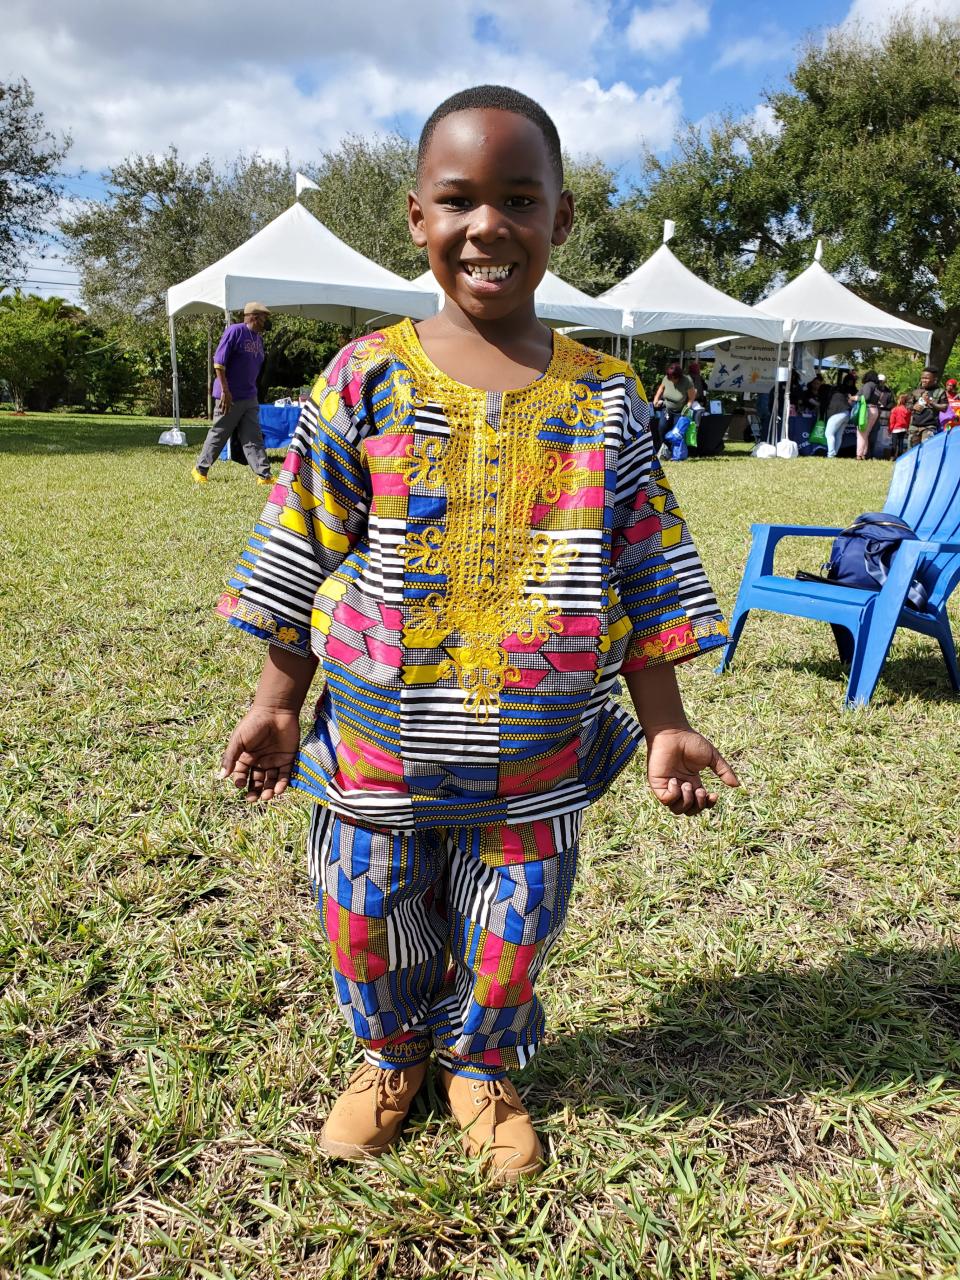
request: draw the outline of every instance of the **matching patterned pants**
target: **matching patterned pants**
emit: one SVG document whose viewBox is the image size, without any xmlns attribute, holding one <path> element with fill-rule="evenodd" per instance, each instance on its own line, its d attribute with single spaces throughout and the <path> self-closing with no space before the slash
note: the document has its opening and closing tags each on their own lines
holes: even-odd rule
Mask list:
<svg viewBox="0 0 960 1280">
<path fill-rule="evenodd" d="M 433 1049 L 447 1070 L 490 1078 L 500 1078 L 508 1068 L 524 1066 L 536 1050 L 544 1029 L 544 1013 L 532 986 L 563 926 L 576 869 L 581 813 L 515 826 L 458 827 L 418 832 L 363 828 L 318 805 L 313 812 L 308 842 L 308 868 L 329 944 L 338 1002 L 369 1060 L 383 1066 L 403 1066 L 426 1058 Z"/>
</svg>

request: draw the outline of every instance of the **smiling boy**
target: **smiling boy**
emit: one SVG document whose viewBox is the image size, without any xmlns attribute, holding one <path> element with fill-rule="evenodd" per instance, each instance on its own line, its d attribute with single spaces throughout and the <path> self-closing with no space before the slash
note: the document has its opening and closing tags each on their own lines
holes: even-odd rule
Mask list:
<svg viewBox="0 0 960 1280">
<path fill-rule="evenodd" d="M 583 811 L 606 790 L 646 736 L 648 781 L 658 800 L 677 814 L 697 814 L 717 802 L 699 777 L 709 767 L 729 786 L 739 785 L 729 765 L 687 722 L 672 665 L 725 642 L 726 628 L 671 490 L 653 454 L 648 406 L 630 367 L 546 330 L 535 315 L 534 296 L 554 244 L 564 243 L 574 220 L 556 129 L 538 104 L 511 89 L 485 85 L 451 97 L 432 114 L 421 136 L 416 190 L 409 197 L 410 229 L 446 295 L 442 312 L 416 326 L 407 321 L 345 347 L 316 384 L 280 477 L 220 607 L 235 625 L 270 643 L 254 702 L 230 738 L 221 770 L 252 799 L 271 799 L 292 783 L 315 797 L 307 860 L 330 949 L 338 1001 L 365 1057 L 328 1117 L 322 1143 L 331 1155 L 362 1160 L 392 1146 L 434 1054 L 440 1083 L 469 1154 L 481 1154 L 497 1182 L 533 1175 L 543 1164 L 542 1146 L 507 1071 L 527 1063 L 543 1037 L 544 1013 L 533 984 L 566 920 Z M 300 711 L 319 660 L 325 675 L 312 729 L 298 752 Z M 617 700 L 619 675 L 626 678 L 637 720 Z"/>
</svg>

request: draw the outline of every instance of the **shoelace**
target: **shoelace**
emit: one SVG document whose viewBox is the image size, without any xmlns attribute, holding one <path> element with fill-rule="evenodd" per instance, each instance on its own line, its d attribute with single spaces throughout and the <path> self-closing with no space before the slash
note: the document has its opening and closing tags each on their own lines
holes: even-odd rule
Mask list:
<svg viewBox="0 0 960 1280">
<path fill-rule="evenodd" d="M 358 1090 L 376 1087 L 376 1105 L 379 1110 L 403 1110 L 402 1098 L 404 1086 L 403 1073 L 398 1069 L 384 1070 L 366 1062 L 354 1078 L 354 1087 Z"/>
<path fill-rule="evenodd" d="M 496 1109 L 497 1104 L 501 1102 L 511 1110 L 516 1112 L 521 1109 L 507 1086 L 507 1082 L 503 1080 L 487 1080 L 473 1081 L 471 1085 L 474 1096 L 475 1106 L 480 1107 L 491 1105 Z"/>
</svg>

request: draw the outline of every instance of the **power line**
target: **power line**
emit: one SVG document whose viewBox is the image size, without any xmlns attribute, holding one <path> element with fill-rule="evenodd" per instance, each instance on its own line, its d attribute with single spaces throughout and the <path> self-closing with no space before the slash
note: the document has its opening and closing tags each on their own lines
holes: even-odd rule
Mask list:
<svg viewBox="0 0 960 1280">
<path fill-rule="evenodd" d="M 41 260 L 29 261 L 25 264 L 30 269 L 36 269 L 51 274 L 71 274 L 78 278 L 80 274 L 78 270 L 74 268 L 58 268 L 49 266 Z"/>
</svg>

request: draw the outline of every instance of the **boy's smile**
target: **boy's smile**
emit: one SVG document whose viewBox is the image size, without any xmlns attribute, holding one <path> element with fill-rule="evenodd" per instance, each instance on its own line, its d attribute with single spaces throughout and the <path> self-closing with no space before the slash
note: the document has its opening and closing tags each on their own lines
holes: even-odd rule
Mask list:
<svg viewBox="0 0 960 1280">
<path fill-rule="evenodd" d="M 472 109 L 451 114 L 437 123 L 421 166 L 417 191 L 409 196 L 411 234 L 416 244 L 427 248 L 432 270 L 452 306 L 473 323 L 535 320 L 533 295 L 546 270 L 552 244 L 564 243 L 572 224 L 573 209 L 571 193 L 562 191 L 544 137 L 534 122 L 507 110 Z"/>
</svg>

